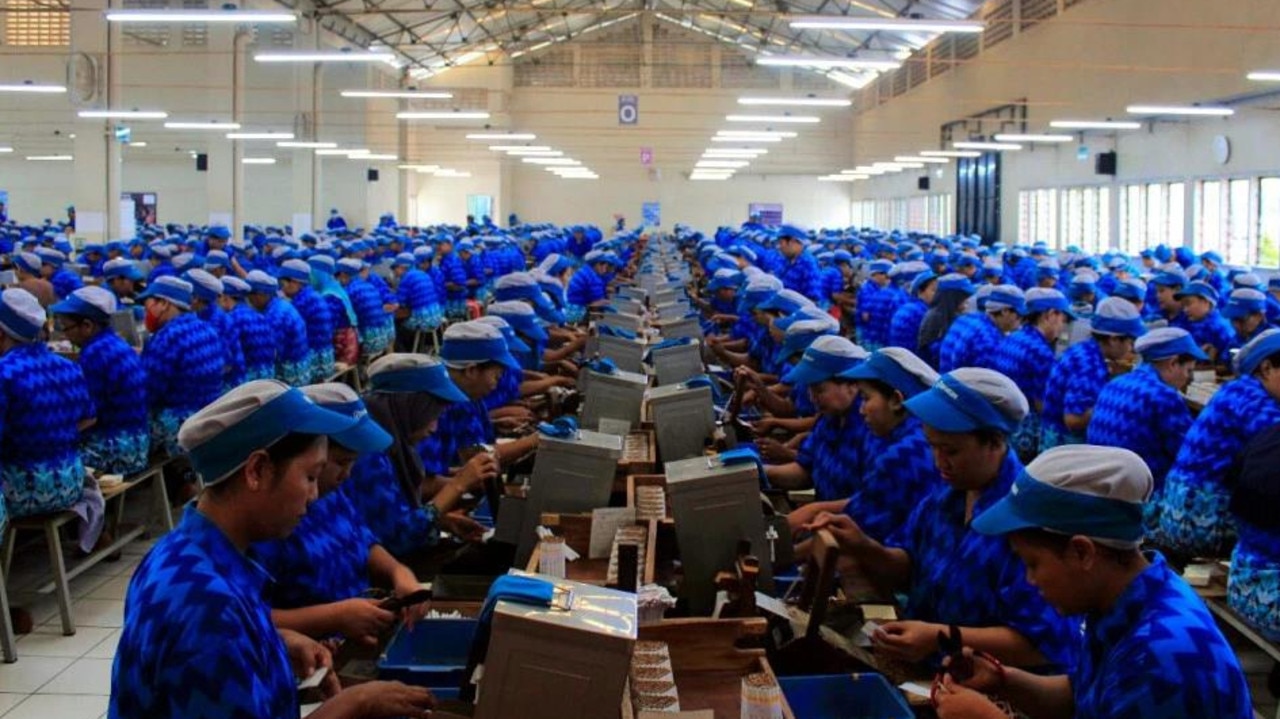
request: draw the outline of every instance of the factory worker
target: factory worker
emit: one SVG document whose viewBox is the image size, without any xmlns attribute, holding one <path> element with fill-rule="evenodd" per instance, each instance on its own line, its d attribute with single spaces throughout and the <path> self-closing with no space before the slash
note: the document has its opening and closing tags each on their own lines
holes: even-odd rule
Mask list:
<svg viewBox="0 0 1280 719">
<path fill-rule="evenodd" d="M 853 441 L 861 444 L 852 451 L 848 446 L 839 451 L 860 453 L 861 465 L 854 475 L 845 479 L 845 484 L 852 484 L 852 491 L 829 502 L 817 501 L 794 511 L 787 518 L 794 531 L 813 521 L 822 512 L 845 513 L 870 537 L 883 541 L 905 522 L 912 509 L 942 484 L 919 419 L 907 412 L 904 405 L 907 400 L 929 389 L 938 380 L 938 374 L 921 359 L 904 348 L 890 347 L 878 351 L 862 362 L 840 373 L 839 378 L 855 381 L 858 398 L 858 411 L 866 429 Z"/>
<path fill-rule="evenodd" d="M 246 300 L 252 288 L 247 282 L 235 276 L 226 276 L 222 279 L 223 293 L 217 302 L 230 321 L 229 334 L 224 336 L 225 341 L 238 343 L 244 360 L 244 381 L 275 378 L 276 349 L 273 329 L 265 316 L 251 307 Z"/>
<path fill-rule="evenodd" d="M 454 321 L 466 319 L 467 279 L 465 264 L 455 250 L 452 236 L 444 235 L 439 238 L 437 248 L 439 270 L 443 281 L 445 311 L 448 319 Z"/>
<path fill-rule="evenodd" d="M 245 554 L 254 542 L 285 538 L 299 523 L 316 494 L 315 481 L 326 462 L 326 435 L 352 428 L 354 419 L 318 407 L 299 391 L 270 379 L 243 384 L 192 416 L 182 427 L 180 442 L 206 486 L 197 504 L 187 509 L 178 527 L 160 540 L 139 565 L 130 584 L 122 633 L 115 658 L 109 716 L 120 719 L 146 718 L 291 717 L 299 715 L 297 680 L 333 663 L 327 649 L 296 632 L 277 629 L 262 598 L 270 577 Z M 322 686 L 330 697 L 312 717 L 424 716 L 433 703 L 428 691 L 388 682 L 374 682 L 338 692 L 336 677 Z"/>
<path fill-rule="evenodd" d="M 91 286 L 81 288 L 50 308 L 59 329 L 80 351 L 79 362 L 92 404 L 91 415 L 97 420 L 80 435 L 80 451 L 83 462 L 103 473 L 129 475 L 142 471 L 147 467 L 150 447 L 146 394 L 146 378 L 140 357 L 112 328 L 111 317 L 118 307 L 115 296 L 105 288 Z"/>
<path fill-rule="evenodd" d="M 1085 616 L 1080 665 L 1063 674 L 1042 677 L 1013 667 L 1000 669 L 985 658 L 970 655 L 976 673 L 964 683 L 987 693 L 996 693 L 1032 717 L 1070 716 L 1079 719 L 1245 719 L 1253 716 L 1248 685 L 1237 658 L 1202 601 L 1158 552 L 1141 552 L 1143 504 L 1151 495 L 1152 479 L 1143 460 L 1128 450 L 1084 445 L 1060 447 L 1045 453 L 1018 475 L 1012 493 L 974 519 L 973 530 L 1006 541 L 1026 565 L 1027 576 L 1047 602 L 1065 616 Z M 1007 716 L 982 695 L 946 677 L 935 696 L 939 719 L 981 719 Z"/>
<path fill-rule="evenodd" d="M 1091 320 L 1091 339 L 1070 347 L 1056 360 L 1049 374 L 1044 391 L 1040 443 L 1041 451 L 1065 444 L 1082 444 L 1100 392 L 1113 375 L 1117 374 L 1133 352 L 1135 340 L 1145 334 L 1145 326 L 1138 311 L 1130 301 L 1116 297 L 1103 299 Z"/>
<path fill-rule="evenodd" d="M 996 350 L 991 367 L 1014 381 L 1028 401 L 1031 409 L 1011 439 L 1014 449 L 1025 462 L 1037 455 L 1040 438 L 1040 414 L 1042 410 L 1045 387 L 1055 359 L 1054 352 L 1055 344 L 1072 316 L 1066 297 L 1057 289 L 1033 288 L 1025 293 L 1027 312 L 1023 327 L 1007 336 Z"/>
<path fill-rule="evenodd" d="M 83 286 L 83 282 L 79 275 L 64 266 L 68 256 L 56 249 L 40 247 L 35 251 L 42 261 L 41 271 L 43 276 L 52 284 L 56 297 L 60 299 L 66 297 L 73 291 Z"/>
<path fill-rule="evenodd" d="M 923 320 L 933 302 L 938 290 L 937 276 L 931 271 L 926 270 L 917 274 L 911 282 L 909 291 L 910 299 L 899 307 L 891 319 L 887 341 L 888 346 L 905 348 L 914 352 L 918 349 L 919 330 Z"/>
<path fill-rule="evenodd" d="M 381 296 L 371 284 L 361 276 L 366 268 L 362 260 L 351 258 L 344 258 L 335 264 L 335 277 L 345 289 L 356 317 L 356 324 L 361 352 L 366 356 L 376 356 L 386 350 L 394 339 L 394 316 L 385 309 Z"/>
<path fill-rule="evenodd" d="M 757 368 L 762 367 L 764 358 L 772 355 L 777 348 L 767 330 L 769 316 L 757 308 L 782 289 L 781 281 L 775 277 L 762 274 L 748 279 L 739 295 L 737 310 L 738 320 L 730 331 L 729 339 L 725 340 L 714 337 L 708 339 L 709 346 L 722 363 L 734 368 L 753 362 Z"/>
<path fill-rule="evenodd" d="M 335 372 L 333 342 L 334 322 L 327 303 L 311 286 L 311 268 L 307 261 L 292 259 L 284 262 L 278 270 L 278 275 L 281 292 L 292 304 L 304 321 L 311 367 L 309 376 L 312 382 L 323 382 Z"/>
<path fill-rule="evenodd" d="M 179 427 L 187 418 L 218 397 L 223 388 L 225 350 L 216 330 L 191 312 L 192 284 L 170 274 L 156 279 L 139 298 L 145 305 L 147 330 L 152 334 L 142 351 L 142 362 L 146 377 L 146 395 L 151 427 L 151 446 L 173 456 L 180 454 L 177 439 Z"/>
<path fill-rule="evenodd" d="M 1187 330 L 1204 350 L 1212 362 L 1226 364 L 1229 360 L 1228 351 L 1238 346 L 1235 331 L 1230 322 L 1217 311 L 1219 293 L 1206 282 L 1196 281 L 1190 283 L 1175 295 L 1182 305 L 1183 314 L 1170 324 Z"/>
<path fill-rule="evenodd" d="M 348 226 L 346 221 L 337 208 L 333 208 L 330 212 L 330 215 L 326 223 L 326 229 L 332 232 L 338 232 L 346 230 Z"/>
<path fill-rule="evenodd" d="M 870 276 L 859 290 L 857 298 L 857 329 L 858 343 L 870 352 L 885 346 L 890 321 L 897 308 L 905 299 L 905 295 L 891 281 L 889 274 L 894 265 L 888 260 L 875 260 L 868 265 Z"/>
<path fill-rule="evenodd" d="M 357 420 L 354 426 L 328 435 L 327 461 L 317 477 L 318 499 L 309 505 L 307 513 L 289 537 L 255 543 L 251 554 L 276 581 L 268 594 L 274 625 L 318 638 L 336 634 L 376 646 L 379 634 L 392 629 L 398 614 L 377 607 L 378 601 L 360 596 L 372 585 L 388 590 L 392 596 L 405 596 L 422 588 L 412 571 L 392 557 L 377 541 L 353 505 L 337 489 L 350 475 L 352 467 L 361 455 L 387 451 L 394 439 L 369 415 L 366 406 L 354 390 L 345 384 L 332 383 L 306 386 L 301 391 L 318 406 Z M 415 618 L 423 609 L 422 605 L 413 610 Z"/>
<path fill-rule="evenodd" d="M 221 306 L 220 300 L 225 291 L 223 281 L 202 269 L 192 269 L 183 274 L 182 278 L 192 285 L 192 311 L 216 331 L 224 351 L 224 390 L 238 385 L 243 381 L 245 370 L 244 352 L 235 332 L 234 322 Z"/>
<path fill-rule="evenodd" d="M 265 317 L 272 330 L 273 342 L 276 348 L 275 365 L 276 378 L 292 386 L 302 386 L 308 383 L 313 367 L 309 350 L 306 323 L 291 303 L 279 297 L 279 281 L 262 270 L 255 270 L 248 273 L 246 280 L 250 287 L 248 298 L 249 305 Z"/>
<path fill-rule="evenodd" d="M 420 247 L 413 253 L 400 253 L 393 261 L 393 274 L 398 280 L 396 291 L 397 317 L 401 319 L 403 328 L 410 333 L 434 331 L 444 323 L 444 297 L 426 269 L 431 264 L 432 250 L 428 247 Z"/>
<path fill-rule="evenodd" d="M 911 662 L 926 659 L 938 651 L 938 637 L 950 624 L 961 627 L 966 643 L 1014 666 L 1074 666 L 1078 627 L 1054 613 L 1028 582 L 1022 566 L 1003 539 L 984 536 L 971 529 L 971 519 L 1006 496 L 1023 468 L 1008 440 L 1029 410 L 1025 397 L 1011 379 L 988 369 L 962 368 L 942 376 L 933 387 L 905 402 L 906 409 L 921 421 L 943 483 L 913 508 L 906 522 L 882 542 L 871 537 L 847 514 L 821 514 L 809 528 L 829 528 L 861 574 L 885 592 L 906 592 L 905 621 L 890 622 L 875 630 L 872 640 L 878 652 Z"/>
<path fill-rule="evenodd" d="M 485 311 L 490 315 L 502 318 L 511 328 L 527 349 L 513 349 L 512 354 L 519 360 L 522 367 L 526 372 L 536 372 L 542 367 L 543 354 L 549 338 L 548 334 L 539 322 L 533 307 L 523 301 L 492 302 Z M 522 390 L 521 395 L 528 394 Z"/>
<path fill-rule="evenodd" d="M 1230 322 L 1236 334 L 1235 342 L 1239 345 L 1245 344 L 1270 327 L 1267 318 L 1267 299 L 1265 293 L 1253 288 L 1240 288 L 1232 291 L 1226 303 L 1221 310 L 1221 315 Z"/>
<path fill-rule="evenodd" d="M 333 333 L 330 340 L 335 361 L 350 365 L 355 365 L 359 357 L 359 346 L 358 335 L 355 324 L 357 319 L 349 297 L 340 283 L 335 279 L 336 263 L 334 259 L 327 255 L 316 254 L 308 259 L 308 263 L 312 269 L 312 288 L 325 303 L 333 322 Z"/>
<path fill-rule="evenodd" d="M 785 264 L 778 276 L 785 287 L 813 299 L 820 298 L 822 294 L 822 279 L 817 260 L 812 253 L 808 251 L 808 232 L 796 225 L 784 224 L 779 228 L 777 238 L 777 248 L 785 260 Z"/>
<path fill-rule="evenodd" d="M 1182 315 L 1182 304 L 1177 295 L 1187 286 L 1187 280 L 1185 274 L 1175 266 L 1163 269 L 1153 277 L 1149 285 L 1147 315 L 1148 322 L 1162 322 L 1167 326 L 1172 326 Z"/>
<path fill-rule="evenodd" d="M 1168 475 L 1160 505 L 1159 530 L 1155 540 L 1160 546 L 1192 556 L 1225 556 L 1235 538 L 1235 528 L 1228 509 L 1230 494 L 1228 483 L 1238 465 L 1239 455 L 1246 444 L 1264 430 L 1280 422 L 1280 330 L 1267 330 L 1242 348 L 1233 362 L 1237 378 L 1218 389 L 1192 425 Z"/>
<path fill-rule="evenodd" d="M 1207 358 L 1184 329 L 1166 327 L 1151 330 L 1137 340 L 1135 347 L 1143 364 L 1105 384 L 1098 397 L 1086 434 L 1088 444 L 1128 449 L 1143 458 L 1152 474 L 1154 487 L 1153 497 L 1147 506 L 1147 527 L 1155 529 L 1166 476 L 1172 466 L 1193 419 L 1182 393 L 1191 381 L 1195 363 Z"/>
<path fill-rule="evenodd" d="M 73 362 L 50 351 L 40 337 L 48 315 L 31 293 L 16 287 L 0 292 L 0 458 L 0 476 L 7 512 L 0 504 L 0 525 L 7 516 L 22 517 L 66 510 L 81 498 L 85 475 L 77 445 L 80 431 L 93 425 L 95 408 L 81 370 Z"/>
<path fill-rule="evenodd" d="M 12 255 L 11 259 L 17 280 L 17 287 L 25 290 L 36 297 L 41 306 L 47 308 L 56 302 L 58 298 L 52 285 L 43 275 L 43 260 L 36 253 L 23 251 Z"/>
<path fill-rule="evenodd" d="M 973 310 L 958 316 L 948 329 L 938 349 L 938 368 L 943 373 L 962 367 L 989 367 L 992 362 L 994 353 L 1006 335 L 1020 327 L 1026 309 L 1023 291 L 1015 285 L 985 285 L 978 288 L 971 300 Z"/>
<path fill-rule="evenodd" d="M 145 314 L 142 305 L 136 302 L 137 284 L 142 280 L 142 276 L 134 262 L 123 258 L 117 258 L 106 261 L 103 266 L 103 280 L 106 286 L 117 298 L 120 305 L 133 308 L 137 321 L 143 321 Z"/>
<path fill-rule="evenodd" d="M 781 489 L 800 489 L 813 487 L 817 501 L 835 500 L 850 495 L 861 472 L 861 438 L 865 432 L 865 426 L 857 412 L 857 393 L 855 383 L 838 375 L 855 366 L 868 356 L 864 350 L 845 338 L 830 335 L 816 338 L 805 351 L 801 360 L 783 377 L 784 381 L 809 394 L 818 415 L 816 423 L 802 443 L 793 462 L 766 465 L 765 470 L 771 486 Z M 799 517 L 795 526 L 799 527 L 811 518 Z"/>
<path fill-rule="evenodd" d="M 362 455 L 353 466 L 350 477 L 337 491 L 354 506 L 380 545 L 402 561 L 409 561 L 437 541 L 442 528 L 457 536 L 466 537 L 474 531 L 470 521 L 451 515 L 461 496 L 480 487 L 483 481 L 497 475 L 498 463 L 489 453 L 478 454 L 428 497 L 424 491 L 434 477 L 426 473 L 417 446 L 435 432 L 439 418 L 448 405 L 469 402 L 469 398 L 453 381 L 444 363 L 424 355 L 392 353 L 376 360 L 369 366 L 370 390 L 363 396 L 371 417 L 395 440 L 385 452 Z"/>
<path fill-rule="evenodd" d="M 583 266 L 577 270 L 571 278 L 566 291 L 566 320 L 572 323 L 581 322 L 586 316 L 587 310 L 607 304 L 607 282 L 606 277 L 613 265 L 603 251 L 593 250 L 586 254 Z"/>
<path fill-rule="evenodd" d="M 512 368 L 508 367 L 502 374 L 495 389 L 480 400 L 493 420 L 497 411 L 514 403 L 520 399 L 520 389 L 523 378 L 523 368 Z M 516 358 L 520 352 L 527 354 L 533 350 L 519 337 L 509 323 L 498 315 L 485 315 L 473 321 L 493 326 L 501 332 L 509 353 Z"/>
<path fill-rule="evenodd" d="M 1241 468 L 1233 487 L 1230 509 L 1237 525 L 1239 539 L 1232 554 L 1227 597 L 1228 605 L 1271 642 L 1280 642 L 1280 605 L 1275 598 L 1280 595 L 1280 518 L 1276 512 L 1276 468 L 1280 463 L 1280 424 L 1263 431 L 1247 445 L 1242 455 Z"/>
<path fill-rule="evenodd" d="M 953 273 L 939 278 L 937 294 L 932 305 L 922 321 L 917 341 L 919 349 L 919 356 L 931 365 L 937 365 L 942 343 L 950 327 L 958 316 L 962 315 L 962 309 L 969 298 L 975 294 L 976 290 L 971 281 L 962 275 Z"/>
</svg>

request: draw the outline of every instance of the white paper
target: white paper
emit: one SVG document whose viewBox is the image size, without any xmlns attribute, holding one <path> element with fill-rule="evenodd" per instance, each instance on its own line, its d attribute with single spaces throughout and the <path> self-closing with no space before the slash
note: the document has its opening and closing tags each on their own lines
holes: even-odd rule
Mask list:
<svg viewBox="0 0 1280 719">
<path fill-rule="evenodd" d="M 897 686 L 904 692 L 924 698 L 931 698 L 931 689 L 915 682 L 906 682 Z"/>
<path fill-rule="evenodd" d="M 317 669 L 308 677 L 298 683 L 298 689 L 303 690 L 318 687 L 329 671 L 328 667 L 322 666 Z"/>
<path fill-rule="evenodd" d="M 589 547 L 589 559 L 607 558 L 610 556 L 614 538 L 619 528 L 635 523 L 635 507 L 623 507 L 621 508 L 599 508 L 592 511 L 592 523 Z"/>
<path fill-rule="evenodd" d="M 767 595 L 758 591 L 755 593 L 757 608 L 768 612 L 785 619 L 789 619 L 790 615 L 787 605 L 780 599 Z"/>
</svg>

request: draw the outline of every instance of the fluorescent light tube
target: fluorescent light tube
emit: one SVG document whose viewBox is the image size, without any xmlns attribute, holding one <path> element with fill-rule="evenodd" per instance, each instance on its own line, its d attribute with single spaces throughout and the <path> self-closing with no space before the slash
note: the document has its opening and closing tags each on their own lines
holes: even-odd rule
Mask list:
<svg viewBox="0 0 1280 719">
<path fill-rule="evenodd" d="M 27 156 L 25 159 L 29 161 L 71 161 L 75 158 L 71 155 L 35 155 L 33 156 Z"/>
<path fill-rule="evenodd" d="M 314 153 L 318 156 L 344 156 L 364 154 L 369 154 L 371 150 L 365 149 L 338 149 L 331 148 L 327 149 L 317 149 Z"/>
<path fill-rule="evenodd" d="M 276 146 L 282 148 L 307 149 L 336 149 L 339 144 L 332 142 L 291 141 L 281 141 L 276 143 Z"/>
<path fill-rule="evenodd" d="M 737 104 L 747 106 L 788 106 L 811 107 L 851 107 L 852 100 L 831 98 L 777 98 L 755 97 L 744 97 L 738 99 Z"/>
<path fill-rule="evenodd" d="M 167 129 L 190 130 L 237 130 L 241 128 L 240 123 L 232 122 L 221 122 L 217 121 L 199 122 L 175 121 L 177 122 L 165 122 L 163 126 Z"/>
<path fill-rule="evenodd" d="M 923 157 L 958 158 L 976 158 L 981 157 L 982 153 L 977 151 L 965 150 L 954 151 L 942 150 L 931 150 L 927 151 L 922 151 L 918 154 Z"/>
<path fill-rule="evenodd" d="M 711 138 L 711 142 L 744 144 L 757 143 L 780 143 L 783 138 L 773 137 L 766 137 L 744 138 L 715 136 Z"/>
<path fill-rule="evenodd" d="M 273 165 L 277 162 L 276 158 L 266 157 L 246 157 L 242 159 L 242 164 L 251 165 Z"/>
<path fill-rule="evenodd" d="M 1072 129 L 1085 130 L 1089 129 L 1106 130 L 1110 129 L 1119 130 L 1136 130 L 1142 127 L 1141 122 L 1127 121 L 1114 121 L 1057 120 L 1050 122 L 1050 127 L 1057 129 Z"/>
<path fill-rule="evenodd" d="M 482 111 L 408 111 L 397 113 L 396 118 L 402 120 L 470 120 L 489 119 L 490 113 Z"/>
<path fill-rule="evenodd" d="M 66 92 L 66 87 L 58 85 L 48 85 L 31 83 L 10 84 L 0 84 L 0 93 L 21 93 L 44 94 L 58 94 Z"/>
<path fill-rule="evenodd" d="M 133 141 L 128 143 L 128 147 L 140 148 L 147 147 L 148 143 L 145 141 Z"/>
<path fill-rule="evenodd" d="M 0 154 L 6 154 L 15 152 L 13 147 L 7 146 L 0 146 Z"/>
<path fill-rule="evenodd" d="M 1254 71 L 1247 74 L 1247 79 L 1251 81 L 1270 82 L 1280 82 L 1280 71 Z"/>
<path fill-rule="evenodd" d="M 364 153 L 362 154 L 351 154 L 347 157 L 352 160 L 365 161 L 398 161 L 398 156 L 394 154 L 384 153 Z"/>
<path fill-rule="evenodd" d="M 949 164 L 950 160 L 944 157 L 924 156 L 896 156 L 894 159 L 895 162 L 904 163 L 917 163 L 940 164 Z"/>
<path fill-rule="evenodd" d="M 295 137 L 293 133 L 289 132 L 232 132 L 225 135 L 226 139 L 233 140 L 291 140 Z"/>
<path fill-rule="evenodd" d="M 528 146 L 522 145 L 492 145 L 487 148 L 492 151 L 508 152 L 519 151 L 550 151 L 553 149 L 549 146 L 541 145 L 532 145 Z"/>
<path fill-rule="evenodd" d="M 465 139 L 472 140 L 495 140 L 518 141 L 528 141 L 535 140 L 537 135 L 529 133 L 470 133 L 465 136 Z"/>
<path fill-rule="evenodd" d="M 226 10 L 211 11 L 207 10 L 161 9 L 142 9 L 138 10 L 111 10 L 106 12 L 107 22 L 132 23 L 297 23 L 297 16 L 292 13 L 274 11 Z"/>
<path fill-rule="evenodd" d="M 309 63 L 332 62 L 379 62 L 390 63 L 395 60 L 395 54 L 389 51 L 333 51 L 328 52 L 270 53 L 259 53 L 254 56 L 255 61 L 263 63 Z"/>
<path fill-rule="evenodd" d="M 347 98 L 392 98 L 415 99 L 453 99 L 453 94 L 449 92 L 398 90 L 391 91 L 379 90 L 342 90 L 341 96 Z"/>
<path fill-rule="evenodd" d="M 695 169 L 735 169 L 749 166 L 749 161 L 722 160 L 705 160 L 696 162 Z"/>
<path fill-rule="evenodd" d="M 870 31 L 937 33 L 982 33 L 985 28 L 983 23 L 974 21 L 897 18 L 811 16 L 801 16 L 790 20 L 790 26 L 795 29 L 863 30 Z"/>
<path fill-rule="evenodd" d="M 1004 133 L 996 134 L 993 138 L 998 142 L 1005 142 L 1016 143 L 1020 142 L 1037 143 L 1064 143 L 1074 141 L 1073 135 L 1059 134 L 1029 134 Z"/>
<path fill-rule="evenodd" d="M 78 117 L 85 119 L 164 119 L 168 117 L 168 113 L 161 111 L 144 111 L 132 110 L 128 111 L 120 110 L 83 110 L 78 112 Z"/>
<path fill-rule="evenodd" d="M 1234 115 L 1235 110 L 1226 107 L 1214 106 L 1140 105 L 1131 105 L 1126 108 L 1127 113 L 1135 115 L 1170 115 L 1193 116 L 1213 116 L 1224 117 Z"/>
<path fill-rule="evenodd" d="M 761 123 L 794 124 L 815 124 L 821 121 L 819 117 L 815 116 L 768 115 L 735 115 L 726 115 L 726 120 L 730 122 Z"/>
<path fill-rule="evenodd" d="M 837 68 L 876 70 L 892 70 L 901 67 L 901 61 L 883 60 L 875 60 L 833 57 L 793 56 L 763 56 L 756 59 L 756 65 L 792 67 L 798 66 L 828 69 Z"/>
<path fill-rule="evenodd" d="M 582 164 L 580 161 L 568 158 L 558 157 L 524 157 L 520 160 L 526 164 L 566 166 L 578 166 Z"/>
<path fill-rule="evenodd" d="M 1023 145 L 1012 143 L 986 142 L 974 141 L 965 141 L 963 142 L 954 142 L 953 147 L 960 149 L 994 151 L 1001 151 L 1005 150 L 1014 151 L 1023 149 Z"/>
<path fill-rule="evenodd" d="M 765 137 L 783 139 L 788 139 L 797 137 L 797 133 L 792 131 L 744 130 L 721 130 L 717 132 L 717 137 L 743 138 L 755 139 Z"/>
</svg>

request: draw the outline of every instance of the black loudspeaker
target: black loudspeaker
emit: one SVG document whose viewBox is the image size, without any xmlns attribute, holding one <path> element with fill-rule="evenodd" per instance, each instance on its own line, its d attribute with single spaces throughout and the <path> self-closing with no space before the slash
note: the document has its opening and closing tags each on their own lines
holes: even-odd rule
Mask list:
<svg viewBox="0 0 1280 719">
<path fill-rule="evenodd" d="M 920 176 L 918 179 L 917 186 L 918 190 L 924 191 L 928 191 L 930 188 L 930 177 L 926 175 L 927 176 Z"/>
<path fill-rule="evenodd" d="M 1096 157 L 1096 164 L 1095 166 L 1096 174 L 1115 176 L 1117 173 L 1117 153 L 1114 151 L 1109 152 L 1099 153 Z"/>
<path fill-rule="evenodd" d="M 375 182 L 379 181 L 379 170 L 375 168 L 369 168 L 367 171 L 367 180 L 370 182 Z"/>
<path fill-rule="evenodd" d="M 199 172 L 208 172 L 208 155 L 204 153 L 200 153 L 196 155 L 196 170 Z"/>
</svg>

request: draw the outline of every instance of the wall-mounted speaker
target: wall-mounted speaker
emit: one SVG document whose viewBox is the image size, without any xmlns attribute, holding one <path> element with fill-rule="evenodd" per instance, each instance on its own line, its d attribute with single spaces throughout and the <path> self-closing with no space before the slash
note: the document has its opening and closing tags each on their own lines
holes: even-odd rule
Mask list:
<svg viewBox="0 0 1280 719">
<path fill-rule="evenodd" d="M 375 168 L 369 168 L 367 171 L 367 182 L 375 182 L 379 181 L 379 170 Z"/>
<path fill-rule="evenodd" d="M 917 186 L 918 190 L 924 191 L 928 191 L 930 188 L 930 177 L 926 175 L 918 177 Z"/>
<path fill-rule="evenodd" d="M 196 155 L 196 170 L 199 172 L 208 172 L 208 155 L 204 153 L 200 153 Z"/>
<path fill-rule="evenodd" d="M 1113 151 L 1096 154 L 1095 174 L 1115 176 L 1117 173 L 1117 153 Z"/>
</svg>

